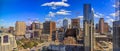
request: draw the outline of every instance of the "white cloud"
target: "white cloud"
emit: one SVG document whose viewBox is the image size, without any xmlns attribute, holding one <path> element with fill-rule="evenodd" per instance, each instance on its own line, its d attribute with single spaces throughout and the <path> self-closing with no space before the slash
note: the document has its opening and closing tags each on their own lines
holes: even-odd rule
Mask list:
<svg viewBox="0 0 120 51">
<path fill-rule="evenodd" d="M 28 21 L 27 24 L 28 26 L 32 24 L 33 21 Z"/>
<path fill-rule="evenodd" d="M 83 19 L 83 16 L 78 16 L 77 18 Z"/>
<path fill-rule="evenodd" d="M 113 19 L 109 19 L 110 22 L 113 22 L 115 20 Z"/>
<path fill-rule="evenodd" d="M 94 14 L 95 19 L 96 18 L 100 18 L 101 17 L 97 14 Z"/>
<path fill-rule="evenodd" d="M 102 17 L 103 16 L 105 16 L 101 13 L 97 13 L 99 12 L 95 13 Z"/>
<path fill-rule="evenodd" d="M 97 12 L 95 13 L 94 14 L 95 19 L 96 18 L 100 18 L 104 16 L 103 14 Z"/>
<path fill-rule="evenodd" d="M 110 15 L 113 17 L 117 16 L 116 15 L 116 13 L 111 13 Z"/>
<path fill-rule="evenodd" d="M 26 25 L 30 26 L 33 22 L 39 23 L 39 18 L 32 18 L 28 17 L 27 19 L 29 20 L 26 21 Z"/>
<path fill-rule="evenodd" d="M 110 19 L 110 17 L 108 16 L 105 17 L 108 19 Z"/>
<path fill-rule="evenodd" d="M 111 6 L 115 8 L 117 7 L 114 3 L 114 5 Z"/>
<path fill-rule="evenodd" d="M 55 13 L 58 15 L 70 15 L 70 12 L 72 11 L 69 11 L 61 9 L 61 10 Z"/>
<path fill-rule="evenodd" d="M 111 18 L 107 19 L 106 22 L 110 24 L 111 23 L 115 20 Z"/>
<path fill-rule="evenodd" d="M 115 17 L 119 17 L 119 15 L 120 11 L 118 9 L 118 11 L 111 13 L 110 16 Z"/>
<path fill-rule="evenodd" d="M 52 19 L 50 18 L 45 18 L 46 21 L 50 21 Z"/>
<path fill-rule="evenodd" d="M 62 0 L 62 2 L 67 2 L 67 0 Z"/>
<path fill-rule="evenodd" d="M 41 6 L 49 6 L 53 9 L 55 9 L 59 6 L 63 6 L 66 7 L 71 6 L 67 3 L 65 3 L 65 1 L 66 1 L 68 0 L 63 0 L 64 2 L 50 2 L 42 4 Z"/>
<path fill-rule="evenodd" d="M 56 13 L 54 13 L 50 11 L 48 15 L 50 17 L 55 17 Z"/>
<path fill-rule="evenodd" d="M 115 4 L 114 4 L 111 6 L 115 8 L 119 7 L 120 3 L 119 1 L 117 2 L 116 0 Z"/>
<path fill-rule="evenodd" d="M 52 12 L 50 11 L 48 15 L 50 17 L 55 17 L 57 15 L 70 15 L 70 12 L 72 11 L 68 11 L 66 10 L 62 9 L 56 12 Z"/>
</svg>

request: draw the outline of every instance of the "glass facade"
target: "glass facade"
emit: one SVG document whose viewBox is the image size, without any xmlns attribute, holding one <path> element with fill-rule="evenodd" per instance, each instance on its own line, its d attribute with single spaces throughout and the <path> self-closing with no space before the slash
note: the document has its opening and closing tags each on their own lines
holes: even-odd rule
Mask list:
<svg viewBox="0 0 120 51">
<path fill-rule="evenodd" d="M 84 4 L 84 21 L 93 22 L 94 17 L 93 19 L 93 13 L 91 9 L 91 4 Z"/>
<path fill-rule="evenodd" d="M 116 11 L 115 9 L 116 15 L 116 20 L 120 20 L 120 0 L 116 0 Z"/>
</svg>

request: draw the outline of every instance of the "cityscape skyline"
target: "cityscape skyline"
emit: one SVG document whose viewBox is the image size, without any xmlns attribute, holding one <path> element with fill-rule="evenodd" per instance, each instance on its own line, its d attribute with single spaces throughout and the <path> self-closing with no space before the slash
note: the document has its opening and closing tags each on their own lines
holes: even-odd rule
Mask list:
<svg viewBox="0 0 120 51">
<path fill-rule="evenodd" d="M 32 1 L 34 0 L 29 0 L 29 2 L 26 0 L 15 0 L 17 1 L 13 0 L 9 1 L 10 0 L 1 0 L 2 4 L 2 9 L 0 13 L 0 26 L 8 27 L 10 26 L 14 26 L 16 21 L 24 21 L 28 23 L 29 21 L 29 19 L 37 19 L 42 23 L 45 21 L 43 20 L 48 20 L 50 19 L 56 22 L 60 22 L 61 25 L 62 23 L 64 18 L 66 18 L 70 20 L 70 19 L 79 17 L 80 18 L 81 18 L 80 22 L 81 27 L 82 25 L 83 27 L 83 23 L 82 24 L 81 22 L 83 22 L 82 18 L 83 20 L 83 8 L 82 8 L 84 3 L 90 3 L 92 5 L 92 9 L 94 9 L 94 13 L 95 23 L 98 23 L 99 18 L 102 17 L 105 19 L 105 22 L 108 22 L 111 27 L 112 25 L 113 20 L 114 22 L 115 16 L 114 18 L 115 14 L 115 5 L 114 5 L 115 3 L 114 2 L 116 1 L 112 0 L 101 1 L 99 0 L 95 1 L 91 0 L 91 1 L 86 0 L 76 1 L 76 0 L 73 2 L 70 0 L 55 0 L 47 1 L 49 0 L 42 1 L 38 0 L 34 1 L 36 0 Z M 57 26 L 62 26 L 58 24 L 57 24 Z M 47 5 L 47 4 L 51 4 L 52 5 Z M 74 6 L 77 4 L 78 6 Z M 76 4 L 74 4 L 75 2 Z M 99 4 L 100 3 L 102 4 Z M 109 9 L 110 8 L 112 9 Z"/>
<path fill-rule="evenodd" d="M 0 5 L 2 8 L 1 7 L 0 18 L 0 51 L 119 51 L 120 49 L 120 35 L 119 37 L 120 31 L 119 33 L 120 29 L 120 8 L 120 0 L 103 0 L 105 1 L 97 0 L 98 1 L 90 0 L 73 0 L 75 1 L 69 0 L 26 0 L 10 0 L 12 1 L 6 0 L 1 0 L 0 3 L 3 3 Z"/>
</svg>

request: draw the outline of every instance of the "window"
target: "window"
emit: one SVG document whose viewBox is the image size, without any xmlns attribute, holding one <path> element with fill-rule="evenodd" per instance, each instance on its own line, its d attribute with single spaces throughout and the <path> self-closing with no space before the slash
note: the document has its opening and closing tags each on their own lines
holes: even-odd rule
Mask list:
<svg viewBox="0 0 120 51">
<path fill-rule="evenodd" d="M 3 43 L 8 43 L 8 35 L 5 35 L 3 38 Z"/>
<path fill-rule="evenodd" d="M 35 24 L 35 29 L 40 29 L 40 24 Z"/>
<path fill-rule="evenodd" d="M 38 37 L 39 35 L 39 31 L 35 31 L 34 33 L 34 37 Z"/>
<path fill-rule="evenodd" d="M 1 42 L 1 36 L 0 38 L 0 44 Z"/>
</svg>

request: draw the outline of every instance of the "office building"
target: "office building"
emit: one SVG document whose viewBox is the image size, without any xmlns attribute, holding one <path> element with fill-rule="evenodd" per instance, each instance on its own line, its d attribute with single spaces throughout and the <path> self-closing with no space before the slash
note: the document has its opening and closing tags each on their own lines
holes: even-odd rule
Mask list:
<svg viewBox="0 0 120 51">
<path fill-rule="evenodd" d="M 47 21 L 43 23 L 43 34 L 49 34 L 50 36 L 49 35 L 49 40 L 52 41 L 52 35 L 53 31 L 56 31 L 56 23 L 52 21 Z"/>
<path fill-rule="evenodd" d="M 99 33 L 103 35 L 103 34 L 107 34 L 109 31 L 109 27 L 108 23 L 104 22 L 104 18 L 100 18 L 99 20 L 99 24 L 96 24 L 96 30 L 95 28 L 96 33 Z"/>
<path fill-rule="evenodd" d="M 42 29 L 42 24 L 39 22 L 34 22 L 31 24 L 32 30 L 38 30 Z"/>
<path fill-rule="evenodd" d="M 40 36 L 42 32 L 41 23 L 39 22 L 34 21 L 31 25 L 31 28 L 33 32 L 32 37 L 32 38 L 39 39 L 40 39 Z"/>
<path fill-rule="evenodd" d="M 17 21 L 15 27 L 15 33 L 16 31 L 15 35 L 17 36 L 21 36 L 25 35 L 26 31 L 26 26 L 25 22 L 21 21 Z"/>
<path fill-rule="evenodd" d="M 0 33 L 0 51 L 13 51 L 16 47 L 17 49 L 16 39 L 15 41 L 15 36 L 14 36 L 11 34 L 4 33 Z"/>
<path fill-rule="evenodd" d="M 72 28 L 80 28 L 80 19 L 78 18 L 74 18 L 76 19 L 71 19 L 71 22 Z"/>
<path fill-rule="evenodd" d="M 106 33 L 106 35 L 109 31 L 109 27 L 108 23 L 105 22 L 104 25 L 104 33 Z"/>
<path fill-rule="evenodd" d="M 120 49 L 120 21 L 117 21 L 113 22 L 113 51 L 119 51 Z"/>
<path fill-rule="evenodd" d="M 120 51 L 120 0 L 116 0 L 116 21 L 113 22 L 113 51 Z"/>
<path fill-rule="evenodd" d="M 94 51 L 94 16 L 92 8 L 91 10 L 91 5 L 89 4 L 84 4 L 84 11 L 83 12 L 84 16 L 83 20 L 84 22 L 83 27 L 84 25 L 84 31 L 83 29 L 84 33 L 84 51 Z"/>
<path fill-rule="evenodd" d="M 100 18 L 99 23 L 99 28 L 100 34 L 104 34 L 104 18 Z"/>
<path fill-rule="evenodd" d="M 63 27 L 65 31 L 66 31 L 69 26 L 68 21 L 66 18 L 63 20 Z"/>
<path fill-rule="evenodd" d="M 56 42 L 63 42 L 65 34 L 63 31 L 57 30 L 56 33 Z"/>
</svg>

